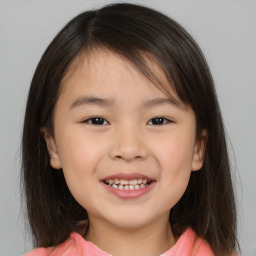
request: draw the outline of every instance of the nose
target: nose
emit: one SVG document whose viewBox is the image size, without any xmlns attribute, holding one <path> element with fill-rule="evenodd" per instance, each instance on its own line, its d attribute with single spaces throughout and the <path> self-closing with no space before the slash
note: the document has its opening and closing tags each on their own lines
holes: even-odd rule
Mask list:
<svg viewBox="0 0 256 256">
<path fill-rule="evenodd" d="M 142 133 L 140 133 L 137 129 L 129 127 L 131 128 L 126 127 L 128 128 L 120 128 L 117 132 L 116 130 L 112 143 L 113 141 L 110 151 L 110 157 L 113 159 L 122 159 L 125 161 L 129 162 L 134 160 L 145 159 L 147 156 L 147 150 Z"/>
</svg>

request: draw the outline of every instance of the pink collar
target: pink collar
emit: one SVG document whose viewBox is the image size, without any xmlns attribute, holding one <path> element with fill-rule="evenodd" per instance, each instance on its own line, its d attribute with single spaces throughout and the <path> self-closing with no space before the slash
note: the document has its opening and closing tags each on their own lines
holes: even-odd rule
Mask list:
<svg viewBox="0 0 256 256">
<path fill-rule="evenodd" d="M 187 228 L 185 232 L 181 235 L 174 246 L 164 253 L 159 256 L 189 256 L 194 255 L 201 256 L 199 255 L 206 256 L 214 256 L 214 255 L 208 243 L 204 240 L 198 237 L 194 231 L 190 228 Z M 76 256 L 88 255 L 111 256 L 111 255 L 102 250 L 94 244 L 90 242 L 85 240 L 82 236 L 77 233 L 72 233 L 70 236 L 71 241 L 73 241 L 79 251 L 77 252 Z"/>
</svg>

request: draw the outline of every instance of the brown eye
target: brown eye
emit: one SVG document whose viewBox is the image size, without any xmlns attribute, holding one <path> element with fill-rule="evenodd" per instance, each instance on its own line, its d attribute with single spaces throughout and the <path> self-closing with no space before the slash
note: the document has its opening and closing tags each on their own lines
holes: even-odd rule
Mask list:
<svg viewBox="0 0 256 256">
<path fill-rule="evenodd" d="M 84 123 L 88 123 L 94 125 L 108 125 L 109 123 L 104 119 L 100 117 L 93 117 L 88 119 L 82 122 Z"/>
<path fill-rule="evenodd" d="M 150 125 L 163 125 L 168 123 L 171 122 L 171 121 L 165 118 L 161 117 L 157 117 L 152 119 L 147 123 Z"/>
</svg>

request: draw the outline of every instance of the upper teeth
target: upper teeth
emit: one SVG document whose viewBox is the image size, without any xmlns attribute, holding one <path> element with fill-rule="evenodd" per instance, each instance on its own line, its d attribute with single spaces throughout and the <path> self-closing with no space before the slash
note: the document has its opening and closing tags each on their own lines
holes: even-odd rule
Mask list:
<svg viewBox="0 0 256 256">
<path fill-rule="evenodd" d="M 106 180 L 106 183 L 110 185 L 114 184 L 116 185 L 120 184 L 121 185 L 138 185 L 142 184 L 146 185 L 148 181 L 145 179 L 134 179 L 130 180 L 118 179 L 110 179 Z"/>
</svg>

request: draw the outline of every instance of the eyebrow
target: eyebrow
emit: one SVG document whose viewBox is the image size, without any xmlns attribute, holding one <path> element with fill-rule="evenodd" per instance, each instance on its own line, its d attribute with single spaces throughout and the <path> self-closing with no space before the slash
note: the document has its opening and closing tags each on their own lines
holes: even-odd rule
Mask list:
<svg viewBox="0 0 256 256">
<path fill-rule="evenodd" d="M 99 97 L 82 96 L 77 99 L 71 104 L 70 109 L 85 105 L 96 105 L 104 107 L 109 107 L 114 105 L 114 100 L 112 99 L 99 98 Z M 165 104 L 172 105 L 181 109 L 184 109 L 184 105 L 175 99 L 173 98 L 156 98 L 143 102 L 142 106 L 146 108 L 152 107 L 158 105 L 163 105 Z"/>
<path fill-rule="evenodd" d="M 75 100 L 71 105 L 70 109 L 72 109 L 78 107 L 82 105 L 97 105 L 107 107 L 105 106 L 110 106 L 114 105 L 114 101 L 111 99 L 106 99 L 95 97 L 90 97 L 82 96 Z"/>
<path fill-rule="evenodd" d="M 156 106 L 157 105 L 161 105 L 165 104 L 172 105 L 181 109 L 184 109 L 184 105 L 182 103 L 175 99 L 170 97 L 171 98 L 155 98 L 150 100 L 143 103 L 143 106 L 148 107 Z"/>
</svg>

